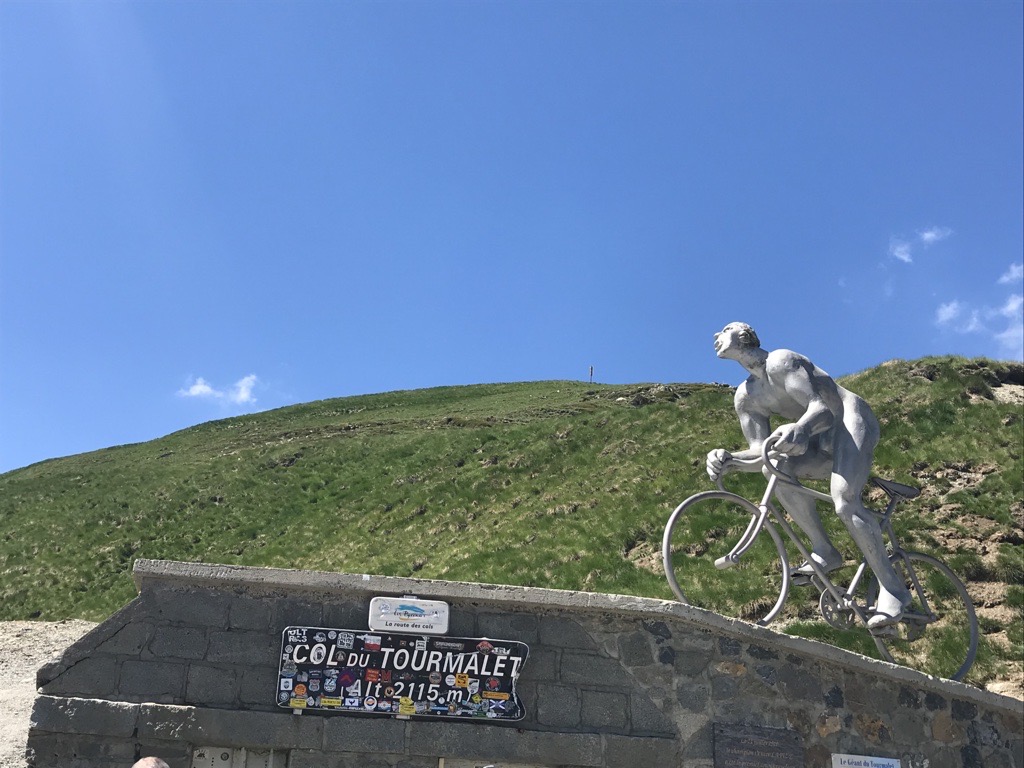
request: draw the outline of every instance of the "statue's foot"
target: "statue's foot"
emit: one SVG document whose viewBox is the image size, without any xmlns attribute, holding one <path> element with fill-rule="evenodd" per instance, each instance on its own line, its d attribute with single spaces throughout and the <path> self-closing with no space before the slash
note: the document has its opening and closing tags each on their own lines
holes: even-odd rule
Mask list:
<svg viewBox="0 0 1024 768">
<path fill-rule="evenodd" d="M 836 549 L 826 556 L 822 556 L 817 553 L 812 552 L 811 556 L 814 561 L 826 574 L 834 571 L 842 567 L 844 563 L 842 556 Z M 813 583 L 813 579 L 816 574 L 810 562 L 806 561 L 789 572 L 794 586 L 805 586 Z"/>
<path fill-rule="evenodd" d="M 899 596 L 894 595 L 883 589 L 880 592 L 874 613 L 868 621 L 867 625 L 869 630 L 875 632 L 891 626 L 902 620 L 904 608 L 910 604 L 911 600 L 909 592 Z"/>
</svg>

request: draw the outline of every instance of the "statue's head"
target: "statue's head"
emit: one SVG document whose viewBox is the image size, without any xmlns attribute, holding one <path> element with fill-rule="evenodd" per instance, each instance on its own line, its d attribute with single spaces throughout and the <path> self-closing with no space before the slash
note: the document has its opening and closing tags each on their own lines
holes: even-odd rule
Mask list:
<svg viewBox="0 0 1024 768">
<path fill-rule="evenodd" d="M 715 350 L 718 357 L 732 357 L 732 353 L 742 350 L 760 347 L 760 341 L 755 331 L 750 325 L 740 322 L 734 322 L 725 326 L 722 331 L 715 334 Z"/>
</svg>

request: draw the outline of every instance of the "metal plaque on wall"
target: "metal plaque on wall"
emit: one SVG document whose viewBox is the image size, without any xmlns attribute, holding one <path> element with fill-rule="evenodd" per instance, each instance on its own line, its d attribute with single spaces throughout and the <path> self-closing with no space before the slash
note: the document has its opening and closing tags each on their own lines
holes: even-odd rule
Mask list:
<svg viewBox="0 0 1024 768">
<path fill-rule="evenodd" d="M 714 768 L 791 768 L 804 765 L 804 751 L 799 734 L 791 730 L 715 723 L 714 729 Z"/>
<path fill-rule="evenodd" d="M 381 714 L 385 715 L 518 720 L 525 716 L 524 708 L 515 687 L 530 650 L 525 643 L 505 640 L 394 634 L 362 630 L 292 626 L 283 630 L 276 698 L 277 706 L 299 711 Z"/>
</svg>

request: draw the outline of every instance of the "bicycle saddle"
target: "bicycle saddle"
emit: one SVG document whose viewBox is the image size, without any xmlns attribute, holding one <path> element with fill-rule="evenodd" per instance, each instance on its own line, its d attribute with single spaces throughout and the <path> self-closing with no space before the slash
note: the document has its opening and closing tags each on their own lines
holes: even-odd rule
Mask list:
<svg viewBox="0 0 1024 768">
<path fill-rule="evenodd" d="M 921 493 L 920 489 L 892 481 L 886 480 L 876 477 L 871 477 L 870 482 L 884 491 L 891 497 L 897 497 L 904 500 L 909 500 L 918 497 Z"/>
</svg>

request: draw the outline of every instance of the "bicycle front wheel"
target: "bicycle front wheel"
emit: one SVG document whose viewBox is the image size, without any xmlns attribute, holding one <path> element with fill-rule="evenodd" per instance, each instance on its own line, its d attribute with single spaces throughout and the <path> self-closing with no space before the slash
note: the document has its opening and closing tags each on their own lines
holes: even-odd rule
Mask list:
<svg viewBox="0 0 1024 768">
<path fill-rule="evenodd" d="M 760 513 L 757 507 L 737 494 L 721 491 L 709 491 L 692 496 L 677 507 L 669 519 L 663 538 L 662 553 L 666 575 L 673 592 L 680 601 L 763 625 L 770 623 L 783 608 L 789 584 L 789 567 L 785 548 L 777 528 L 767 521 L 750 546 L 731 567 L 721 569 L 715 565 L 732 553 Z"/>
<path fill-rule="evenodd" d="M 891 630 L 894 634 L 879 638 L 894 662 L 940 677 L 962 681 L 974 662 L 977 653 L 979 632 L 974 605 L 962 581 L 940 560 L 922 553 L 906 552 L 906 558 L 896 553 L 890 560 L 896 572 L 904 581 L 912 596 L 912 603 L 904 614 L 904 619 Z M 869 606 L 874 604 L 879 592 L 878 580 L 873 578 L 867 595 Z"/>
</svg>

